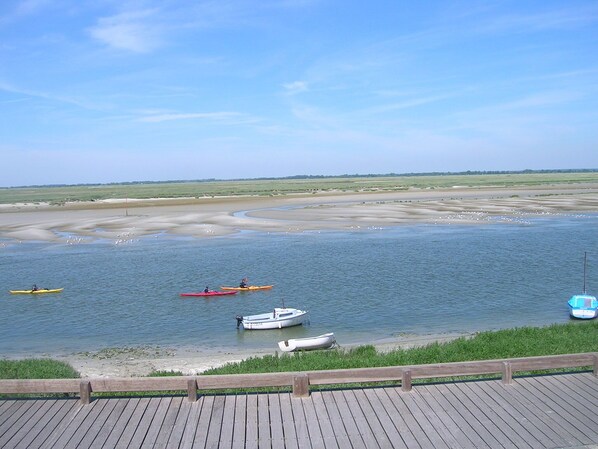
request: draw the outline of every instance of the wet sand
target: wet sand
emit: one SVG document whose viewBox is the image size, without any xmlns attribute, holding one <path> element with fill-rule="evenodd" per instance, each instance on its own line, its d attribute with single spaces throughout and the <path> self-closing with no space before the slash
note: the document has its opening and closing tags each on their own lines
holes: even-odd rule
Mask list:
<svg viewBox="0 0 598 449">
<path fill-rule="evenodd" d="M 184 236 L 203 238 L 227 235 L 249 230 L 276 233 L 291 233 L 322 230 L 352 230 L 420 223 L 439 223 L 468 225 L 521 220 L 527 216 L 585 213 L 598 213 L 598 184 L 568 184 L 564 185 L 548 185 L 535 188 L 486 188 L 418 189 L 396 192 L 336 192 L 290 195 L 282 197 L 245 197 L 151 200 L 114 200 L 85 203 L 68 203 L 62 206 L 35 204 L 0 205 L 0 248 L 15 242 L 36 241 L 77 244 L 102 240 L 116 244 L 151 235 Z M 112 377 L 146 375 L 153 370 L 180 371 L 185 375 L 198 373 L 208 369 L 254 356 L 274 354 L 276 350 L 248 354 L 240 350 L 222 352 L 177 348 L 137 349 L 100 352 L 95 354 L 47 355 L 68 362 L 85 377 L 105 376 Z M 361 344 L 373 344 L 382 351 L 428 344 L 435 341 L 447 341 L 462 335 L 412 335 L 381 342 L 365 342 Z"/>
<path fill-rule="evenodd" d="M 74 368 L 84 377 L 124 377 L 147 376 L 153 371 L 169 371 L 180 372 L 184 375 L 195 375 L 209 369 L 223 366 L 229 363 L 239 362 L 250 357 L 259 357 L 267 355 L 285 354 L 281 351 L 276 349 L 250 352 L 239 349 L 232 351 L 200 351 L 188 348 L 174 348 L 142 347 L 105 350 L 94 353 L 87 353 L 64 355 L 49 355 L 51 358 L 69 363 Z M 342 351 L 363 344 L 371 344 L 380 352 L 386 352 L 396 349 L 406 349 L 418 346 L 424 346 L 434 342 L 447 342 L 460 337 L 468 337 L 468 334 L 436 334 L 432 335 L 404 335 L 399 337 L 351 345 L 344 345 L 338 342 Z"/>
<path fill-rule="evenodd" d="M 346 230 L 420 223 L 473 224 L 494 221 L 498 216 L 504 221 L 527 215 L 598 212 L 598 184 L 571 184 L 530 188 L 490 188 L 414 189 L 396 192 L 330 193 L 289 195 L 278 197 L 234 197 L 222 198 L 143 200 L 112 200 L 83 203 L 68 203 L 62 206 L 35 204 L 0 205 L 0 242 L 47 241 L 67 243 L 80 243 L 102 239 L 116 243 L 151 235 L 188 236 L 198 238 L 227 235 L 244 231 L 287 233 L 321 230 Z"/>
</svg>

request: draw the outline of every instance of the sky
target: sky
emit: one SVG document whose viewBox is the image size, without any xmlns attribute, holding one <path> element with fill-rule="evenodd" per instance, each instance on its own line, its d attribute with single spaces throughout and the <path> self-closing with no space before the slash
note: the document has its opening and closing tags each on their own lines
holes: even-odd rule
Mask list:
<svg viewBox="0 0 598 449">
<path fill-rule="evenodd" d="M 490 1 L 223 0 L 1 0 L 0 5 L 0 188 L 31 185 L 246 178 L 323 175 L 598 168 L 598 4 L 597 0 Z"/>
</svg>

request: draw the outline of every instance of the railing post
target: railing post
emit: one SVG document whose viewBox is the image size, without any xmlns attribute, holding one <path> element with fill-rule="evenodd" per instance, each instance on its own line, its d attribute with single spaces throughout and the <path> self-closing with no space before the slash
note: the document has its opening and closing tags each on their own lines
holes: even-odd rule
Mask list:
<svg viewBox="0 0 598 449">
<path fill-rule="evenodd" d="M 191 402 L 196 402 L 198 397 L 197 392 L 197 383 L 195 378 L 193 378 L 187 380 L 187 385 L 188 401 Z"/>
<path fill-rule="evenodd" d="M 592 359 L 593 357 L 593 375 L 596 377 L 598 377 L 598 353 L 594 353 Z"/>
<path fill-rule="evenodd" d="M 309 397 L 310 393 L 309 388 L 309 377 L 307 373 L 298 373 L 293 376 L 293 389 L 292 393 L 293 397 Z"/>
<path fill-rule="evenodd" d="M 502 367 L 502 383 L 505 384 L 511 384 L 513 383 L 512 372 L 512 366 L 510 362 L 503 362 Z"/>
<path fill-rule="evenodd" d="M 401 386 L 403 392 L 411 391 L 412 387 L 412 380 L 411 371 L 408 369 L 402 371 L 402 375 Z"/>
<path fill-rule="evenodd" d="M 89 380 L 85 380 L 80 382 L 80 400 L 83 405 L 87 405 L 90 404 L 91 400 L 91 383 Z"/>
</svg>

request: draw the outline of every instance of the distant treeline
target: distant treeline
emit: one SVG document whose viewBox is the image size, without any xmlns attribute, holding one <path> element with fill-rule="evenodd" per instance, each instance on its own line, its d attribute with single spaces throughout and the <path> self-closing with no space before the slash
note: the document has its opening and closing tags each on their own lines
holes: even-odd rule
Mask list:
<svg viewBox="0 0 598 449">
<path fill-rule="evenodd" d="M 5 187 L 9 189 L 34 188 L 69 187 L 117 186 L 149 184 L 164 184 L 187 183 L 241 181 L 303 180 L 328 179 L 367 178 L 400 177 L 448 176 L 485 175 L 533 174 L 568 173 L 593 173 L 598 172 L 598 169 L 547 169 L 535 170 L 527 169 L 516 171 L 476 171 L 446 172 L 393 173 L 379 174 L 353 174 L 331 175 L 295 175 L 283 177 L 265 177 L 225 179 L 211 178 L 191 180 L 138 181 L 134 181 L 103 183 L 56 184 L 48 185 L 34 185 Z"/>
</svg>

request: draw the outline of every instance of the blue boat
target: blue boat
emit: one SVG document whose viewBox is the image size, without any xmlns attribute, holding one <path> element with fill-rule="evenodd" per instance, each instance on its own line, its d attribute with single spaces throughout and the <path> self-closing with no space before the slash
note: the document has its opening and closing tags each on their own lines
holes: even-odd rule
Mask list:
<svg viewBox="0 0 598 449">
<path fill-rule="evenodd" d="M 595 296 L 590 295 L 586 293 L 586 264 L 587 254 L 584 252 L 584 278 L 583 293 L 579 295 L 574 295 L 569 299 L 568 303 L 570 315 L 575 318 L 582 319 L 592 319 L 598 317 L 598 301 Z"/>
</svg>

